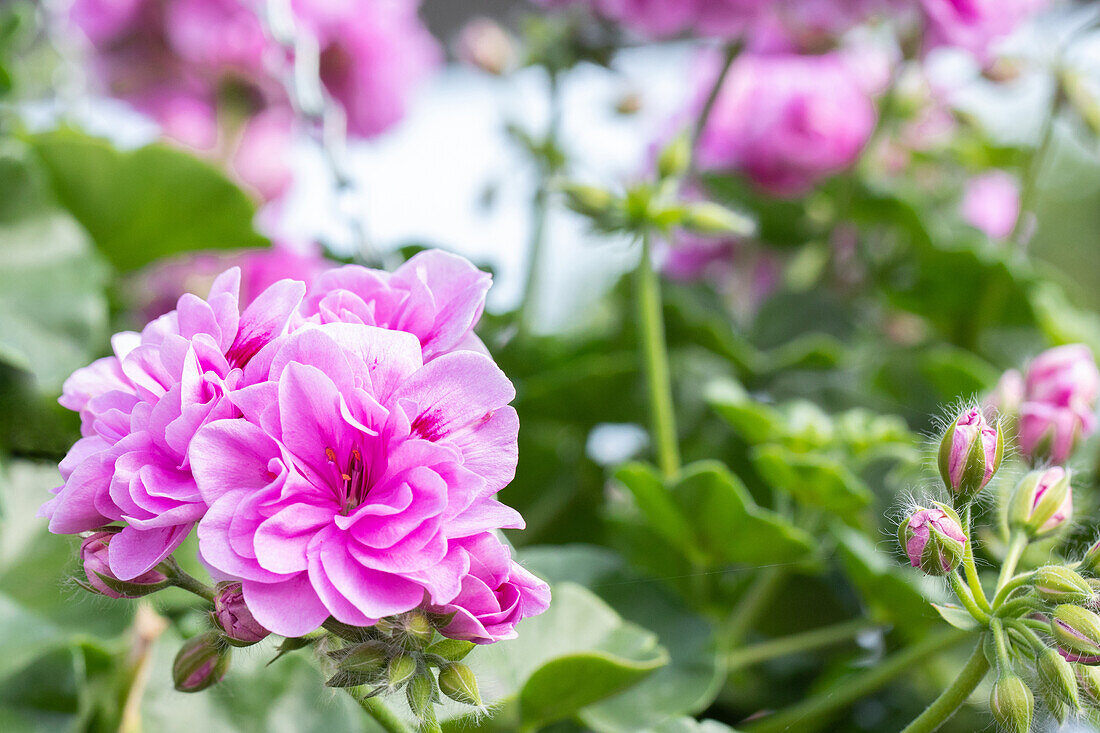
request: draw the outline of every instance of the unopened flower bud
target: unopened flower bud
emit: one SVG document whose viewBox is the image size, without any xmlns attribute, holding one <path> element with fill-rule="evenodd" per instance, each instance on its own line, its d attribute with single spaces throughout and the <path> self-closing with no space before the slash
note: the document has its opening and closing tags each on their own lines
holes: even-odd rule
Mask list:
<svg viewBox="0 0 1100 733">
<path fill-rule="evenodd" d="M 1011 673 L 1006 673 L 1001 675 L 993 686 L 990 698 L 990 708 L 995 718 L 1003 729 L 1009 733 L 1029 733 L 1034 704 L 1033 696 L 1029 688 L 1019 676 Z"/>
<path fill-rule="evenodd" d="M 1021 405 L 1017 429 L 1018 441 L 1022 455 L 1033 464 L 1045 461 L 1063 465 L 1071 456 L 1082 438 L 1092 431 L 1095 418 L 1091 414 L 1069 407 L 1029 399 Z"/>
<path fill-rule="evenodd" d="M 957 505 L 969 503 L 989 482 L 1001 464 L 1004 451 L 1004 435 L 1000 425 L 992 426 L 988 423 L 980 410 L 973 408 L 963 412 L 949 427 L 941 440 L 938 463 L 941 476 L 945 484 L 957 498 Z"/>
<path fill-rule="evenodd" d="M 1080 664 L 1074 664 L 1072 665 L 1076 675 L 1079 694 L 1093 705 L 1100 704 L 1100 667 Z"/>
<path fill-rule="evenodd" d="M 79 552 L 87 582 L 77 581 L 81 586 L 92 592 L 102 594 L 112 598 L 137 598 L 160 590 L 168 586 L 168 579 L 164 574 L 155 570 L 151 570 L 135 578 L 124 581 L 117 578 L 110 568 L 108 563 L 109 543 L 117 531 L 109 529 L 94 532 L 82 541 Z"/>
<path fill-rule="evenodd" d="M 430 643 L 434 633 L 434 629 L 427 615 L 423 611 L 415 610 L 402 615 L 400 639 L 403 646 L 410 650 L 422 650 Z"/>
<path fill-rule="evenodd" d="M 662 179 L 678 177 L 684 174 L 687 170 L 691 160 L 691 139 L 690 134 L 686 131 L 677 135 L 665 147 L 658 156 L 657 165 L 658 176 Z"/>
<path fill-rule="evenodd" d="M 1035 590 L 1044 601 L 1054 604 L 1082 604 L 1093 598 L 1095 593 L 1088 581 L 1078 573 L 1068 567 L 1062 566 L 1050 565 L 1039 568 L 1035 573 L 1034 580 Z"/>
<path fill-rule="evenodd" d="M 368 641 L 338 650 L 337 667 L 340 671 L 353 673 L 373 681 L 387 668 L 388 656 L 386 645 L 378 641 Z"/>
<path fill-rule="evenodd" d="M 719 235 L 750 236 L 755 233 L 756 226 L 752 219 L 716 203 L 710 202 L 701 202 L 688 205 L 683 214 L 682 227 L 697 234 L 708 235 Z"/>
<path fill-rule="evenodd" d="M 256 621 L 245 603 L 241 582 L 218 583 L 212 618 L 216 626 L 221 629 L 229 643 L 235 646 L 249 646 L 258 642 L 268 636 L 269 632 Z"/>
<path fill-rule="evenodd" d="M 919 508 L 901 523 L 898 530 L 899 541 L 913 567 L 918 567 L 927 574 L 937 576 L 945 575 L 953 571 L 962 560 L 968 539 L 963 531 L 959 517 L 952 509 L 943 504 L 935 503 L 932 509 Z"/>
<path fill-rule="evenodd" d="M 1062 655 L 1069 661 L 1090 665 L 1100 664 L 1100 616 L 1085 608 L 1064 603 L 1055 609 L 1051 619 L 1051 631 Z"/>
<path fill-rule="evenodd" d="M 417 718 L 424 718 L 432 709 L 432 700 L 434 692 L 434 686 L 430 674 L 423 674 L 415 677 L 411 680 L 406 688 L 406 697 L 411 710 Z"/>
<path fill-rule="evenodd" d="M 439 674 L 439 686 L 441 691 L 450 698 L 460 703 L 481 707 L 482 703 L 476 678 L 472 670 L 467 665 L 460 663 L 452 663 L 441 668 Z"/>
<path fill-rule="evenodd" d="M 1072 492 L 1069 473 L 1063 467 L 1055 466 L 1049 468 L 1030 472 L 1023 478 L 1012 492 L 1008 506 L 1008 522 L 1011 528 L 1023 531 L 1032 539 L 1047 535 L 1061 528 L 1072 514 Z"/>
<path fill-rule="evenodd" d="M 1046 648 L 1036 657 L 1036 669 L 1044 694 L 1059 701 L 1072 709 L 1077 709 L 1079 705 L 1077 679 L 1073 666 L 1054 648 Z"/>
<path fill-rule="evenodd" d="M 561 189 L 566 197 L 568 207 L 581 214 L 596 219 L 604 217 L 610 212 L 615 202 L 615 198 L 609 191 L 597 187 L 577 184 L 564 184 Z"/>
<path fill-rule="evenodd" d="M 416 675 L 418 666 L 415 658 L 411 655 L 403 653 L 399 653 L 390 659 L 386 669 L 386 678 L 387 686 L 392 690 L 396 690 L 406 683 Z"/>
<path fill-rule="evenodd" d="M 1080 566 L 1083 570 L 1089 571 L 1093 573 L 1100 571 L 1100 540 L 1090 546 L 1081 561 Z"/>
<path fill-rule="evenodd" d="M 230 651 L 215 632 L 208 632 L 188 640 L 178 652 L 173 663 L 173 679 L 176 690 L 183 692 L 197 692 L 221 681 L 228 669 L 230 661 Z"/>
</svg>

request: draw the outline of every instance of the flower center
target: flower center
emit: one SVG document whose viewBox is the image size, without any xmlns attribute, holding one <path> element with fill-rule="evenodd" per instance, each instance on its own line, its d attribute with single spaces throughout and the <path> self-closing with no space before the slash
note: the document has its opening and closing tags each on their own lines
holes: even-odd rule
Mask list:
<svg viewBox="0 0 1100 733">
<path fill-rule="evenodd" d="M 364 501 L 370 490 L 368 475 L 361 453 L 358 449 L 353 449 L 344 465 L 340 465 L 336 452 L 331 448 L 326 448 L 325 452 L 328 462 L 335 467 L 338 473 L 338 478 L 335 493 L 343 515 L 347 516 Z"/>
</svg>

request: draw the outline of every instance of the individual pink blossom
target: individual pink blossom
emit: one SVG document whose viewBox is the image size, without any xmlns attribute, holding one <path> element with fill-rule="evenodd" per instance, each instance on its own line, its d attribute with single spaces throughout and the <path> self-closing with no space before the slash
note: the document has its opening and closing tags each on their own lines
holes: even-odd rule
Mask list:
<svg viewBox="0 0 1100 733">
<path fill-rule="evenodd" d="M 236 645 L 249 645 L 259 642 L 268 636 L 269 632 L 255 620 L 245 602 L 240 582 L 224 582 L 219 583 L 214 601 L 213 621 L 222 631 L 230 641 Z"/>
<path fill-rule="evenodd" d="M 807 192 L 815 183 L 854 164 L 875 126 L 876 108 L 843 57 L 834 53 L 815 56 L 791 55 L 745 55 L 737 60 L 722 88 L 699 141 L 698 158 L 702 169 L 740 171 L 765 191 L 780 196 L 796 196 Z"/>
<path fill-rule="evenodd" d="M 125 594 L 105 584 L 104 579 L 118 581 L 111 570 L 108 558 L 110 542 L 116 533 L 109 531 L 98 531 L 91 534 L 82 541 L 80 548 L 80 557 L 88 585 L 95 591 L 112 598 L 127 598 L 136 596 Z M 168 580 L 164 574 L 155 570 L 150 571 L 128 580 L 126 584 L 134 586 L 162 586 Z"/>
<path fill-rule="evenodd" d="M 206 422 L 239 414 L 224 395 L 237 384 L 243 368 L 260 349 L 282 333 L 305 291 L 304 283 L 284 279 L 264 292 L 242 313 L 239 308 L 240 269 L 231 269 L 217 278 L 206 301 L 188 293 L 179 299 L 177 309 L 155 320 L 138 333 L 122 332 L 111 339 L 114 354 L 75 372 L 65 383 L 60 404 L 80 413 L 82 436 L 59 465 L 65 483 L 42 509 L 53 533 L 79 533 L 120 521 L 126 525 L 110 541 L 108 559 L 111 572 L 124 581 L 144 575 L 170 554 L 207 509 L 191 471 L 187 450 L 196 430 Z"/>
<path fill-rule="evenodd" d="M 219 74 L 234 70 L 242 74 L 262 74 L 263 57 L 270 43 L 266 35 L 259 14 L 262 3 L 251 0 L 166 0 L 164 26 L 169 46 L 175 54 L 187 64 Z"/>
<path fill-rule="evenodd" d="M 1018 425 L 1018 439 L 1021 451 L 1027 457 L 1032 459 L 1045 458 L 1055 463 L 1065 463 L 1071 456 L 1078 442 L 1094 428 L 1094 417 L 1086 424 L 1083 414 L 1070 408 L 1039 401 L 1027 401 L 1020 406 Z"/>
<path fill-rule="evenodd" d="M 440 631 L 444 636 L 485 644 L 516 637 L 515 625 L 522 619 L 540 614 L 548 608 L 550 600 L 549 586 L 512 560 L 508 548 L 489 532 L 460 540 L 456 543 L 469 558 L 470 570 L 462 579 L 460 592 L 450 603 L 430 608 L 433 612 L 446 615 L 453 614 L 452 621 Z"/>
<path fill-rule="evenodd" d="M 105 43 L 131 33 L 140 28 L 141 14 L 149 5 L 148 0 L 74 0 L 70 6 L 70 20 L 82 30 L 92 43 Z"/>
<path fill-rule="evenodd" d="M 522 527 L 522 517 L 493 498 L 512 478 L 516 466 L 518 418 L 509 403 L 515 394 L 511 383 L 487 355 L 470 351 L 447 352 L 424 365 L 420 341 L 411 333 L 352 323 L 330 323 L 319 326 L 308 325 L 269 345 L 247 365 L 241 387 L 230 396 L 245 418 L 214 421 L 199 430 L 188 453 L 202 498 L 209 508 L 198 527 L 201 556 L 215 570 L 241 579 L 245 601 L 259 624 L 277 634 L 296 637 L 317 628 L 329 615 L 346 624 L 369 627 L 381 618 L 418 608 L 426 597 L 434 605 L 449 603 L 458 595 L 471 561 L 457 540 L 504 527 Z"/>
<path fill-rule="evenodd" d="M 1020 197 L 1019 185 L 1013 176 L 1003 171 L 991 171 L 969 179 L 961 205 L 961 215 L 966 222 L 995 239 L 1003 239 L 1008 237 L 1015 227 L 1019 213 Z"/>
<path fill-rule="evenodd" d="M 1100 396 L 1100 373 L 1090 348 L 1083 344 L 1070 344 L 1052 348 L 1042 353 L 1030 362 L 1026 376 L 1026 392 L 1028 401 L 1040 401 L 1090 412 Z"/>
<path fill-rule="evenodd" d="M 926 19 L 925 43 L 927 48 L 946 46 L 960 48 L 969 52 L 983 64 L 989 64 L 993 59 L 993 48 L 997 42 L 1008 36 L 1022 24 L 1050 4 L 1050 0 L 921 0 L 921 7 Z"/>
<path fill-rule="evenodd" d="M 425 361 L 457 349 L 485 350 L 472 330 L 484 309 L 485 296 L 491 284 L 491 277 L 461 257 L 435 249 L 416 254 L 392 273 L 351 265 L 330 270 L 320 275 L 302 303 L 301 312 L 303 318 L 312 323 L 356 323 L 409 332 L 417 336 L 422 346 Z"/>
<path fill-rule="evenodd" d="M 404 117 L 410 89 L 439 64 L 441 52 L 437 43 L 417 17 L 417 0 L 389 0 L 365 3 L 354 0 L 291 0 L 297 21 L 316 37 L 320 45 L 320 74 L 324 85 L 345 110 L 349 134 L 362 137 L 372 137 L 384 131 Z"/>
</svg>

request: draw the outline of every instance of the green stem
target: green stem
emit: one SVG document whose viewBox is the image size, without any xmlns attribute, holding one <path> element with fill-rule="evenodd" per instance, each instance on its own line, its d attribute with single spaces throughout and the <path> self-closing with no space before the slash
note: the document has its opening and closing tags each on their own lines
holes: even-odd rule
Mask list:
<svg viewBox="0 0 1100 733">
<path fill-rule="evenodd" d="M 531 314 L 538 292 L 538 275 L 543 257 L 546 235 L 550 193 L 550 179 L 554 172 L 554 166 L 548 158 L 540 161 L 538 186 L 532 201 L 532 225 L 528 250 L 528 259 L 522 296 L 517 316 L 517 325 L 522 332 L 530 329 L 532 318 Z M 551 72 L 549 76 L 549 92 L 550 116 L 543 148 L 549 155 L 556 155 L 557 145 L 562 118 L 560 84 L 557 73 Z"/>
<path fill-rule="evenodd" d="M 826 719 L 879 689 L 898 677 L 913 671 L 916 665 L 972 636 L 972 632 L 955 629 L 950 629 L 930 636 L 888 658 L 859 675 L 843 680 L 836 685 L 784 710 L 758 720 L 744 723 L 739 727 L 752 733 L 789 733 L 796 731 L 807 733 L 822 725 L 822 719 Z"/>
<path fill-rule="evenodd" d="M 983 646 L 980 640 L 967 663 L 951 685 L 919 716 L 903 729 L 902 733 L 930 733 L 936 730 L 953 715 L 985 677 L 989 669 L 989 664 L 984 653 Z"/>
<path fill-rule="evenodd" d="M 1002 672 L 1011 668 L 1012 662 L 1010 655 L 1010 645 L 1007 639 L 1005 630 L 1001 620 L 996 618 L 990 621 L 990 628 L 994 642 L 993 646 L 996 654 L 998 671 Z"/>
<path fill-rule="evenodd" d="M 1033 597 L 1025 597 L 1014 600 L 1003 605 L 996 610 L 996 618 L 1013 618 L 1042 608 L 1042 603 Z"/>
<path fill-rule="evenodd" d="M 1009 547 L 1003 562 L 999 576 L 997 586 L 998 595 L 1013 576 L 1020 559 L 1027 545 L 1028 539 L 1025 533 L 1017 531 L 1011 536 Z"/>
<path fill-rule="evenodd" d="M 976 566 L 973 549 L 973 538 L 971 516 L 971 506 L 967 505 L 963 518 L 963 525 L 970 539 L 964 544 L 964 570 L 967 582 L 973 595 L 974 600 L 980 608 L 987 613 L 991 612 L 992 608 L 985 594 Z"/>
<path fill-rule="evenodd" d="M 642 235 L 642 252 L 636 275 L 638 326 L 648 385 L 653 437 L 659 469 L 666 479 L 676 478 L 680 469 L 680 458 L 677 437 L 668 354 L 664 327 L 659 278 L 652 266 L 649 233 Z"/>
<path fill-rule="evenodd" d="M 997 592 L 992 602 L 993 608 L 996 609 L 1006 601 L 1012 592 L 1028 584 L 1034 575 L 1033 571 L 1016 575 L 1005 583 L 999 585 Z"/>
<path fill-rule="evenodd" d="M 362 697 L 354 693 L 354 688 L 345 688 L 365 712 L 366 712 L 388 733 L 414 733 L 414 729 L 403 721 L 378 697 Z"/>
<path fill-rule="evenodd" d="M 691 140 L 692 156 L 689 173 L 695 171 L 695 148 L 704 132 L 707 123 L 734 62 L 744 48 L 744 44 L 740 39 L 725 46 L 722 64 L 707 97 L 693 126 Z"/>
<path fill-rule="evenodd" d="M 982 624 L 988 624 L 989 620 L 989 614 L 979 607 L 971 595 L 969 590 L 957 573 L 953 572 L 947 575 L 952 588 L 962 604 L 975 620 Z"/>
<path fill-rule="evenodd" d="M 1026 246 L 1024 236 L 1027 230 L 1028 217 L 1033 213 L 1039 178 L 1053 146 L 1056 118 L 1066 98 L 1060 77 L 1055 75 L 1055 88 L 1052 94 L 1049 112 L 1044 122 L 1039 144 L 1028 163 L 1021 191 L 1018 215 L 1009 239 L 1022 247 Z"/>
<path fill-rule="evenodd" d="M 741 644 L 760 614 L 781 586 L 787 575 L 786 568 L 770 567 L 760 571 L 750 586 L 741 597 L 725 624 L 725 641 L 726 649 L 731 651 Z"/>
<path fill-rule="evenodd" d="M 173 557 L 168 557 L 159 567 L 169 579 L 172 585 L 192 593 L 203 598 L 208 601 L 213 602 L 216 595 L 214 588 L 203 583 L 189 574 L 180 567 Z"/>
<path fill-rule="evenodd" d="M 863 632 L 881 627 L 865 619 L 857 619 L 836 624 L 759 643 L 733 651 L 726 658 L 726 667 L 728 671 L 750 666 L 776 658 L 815 650 L 849 641 Z"/>
</svg>

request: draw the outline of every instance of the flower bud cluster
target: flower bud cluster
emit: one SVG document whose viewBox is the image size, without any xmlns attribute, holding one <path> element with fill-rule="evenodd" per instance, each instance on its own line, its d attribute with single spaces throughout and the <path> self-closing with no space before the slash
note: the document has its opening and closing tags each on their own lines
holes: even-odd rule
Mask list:
<svg viewBox="0 0 1100 733">
<path fill-rule="evenodd" d="M 428 728 L 434 720 L 434 706 L 442 701 L 441 694 L 457 702 L 477 707 L 483 705 L 475 674 L 462 661 L 476 645 L 469 641 L 442 637 L 436 630 L 451 624 L 451 618 L 417 610 L 388 618 L 369 628 L 331 626 L 333 643 L 339 645 L 325 654 L 336 670 L 325 684 L 330 687 L 362 687 L 364 695 L 390 694 L 403 690 L 411 711 Z"/>
</svg>

